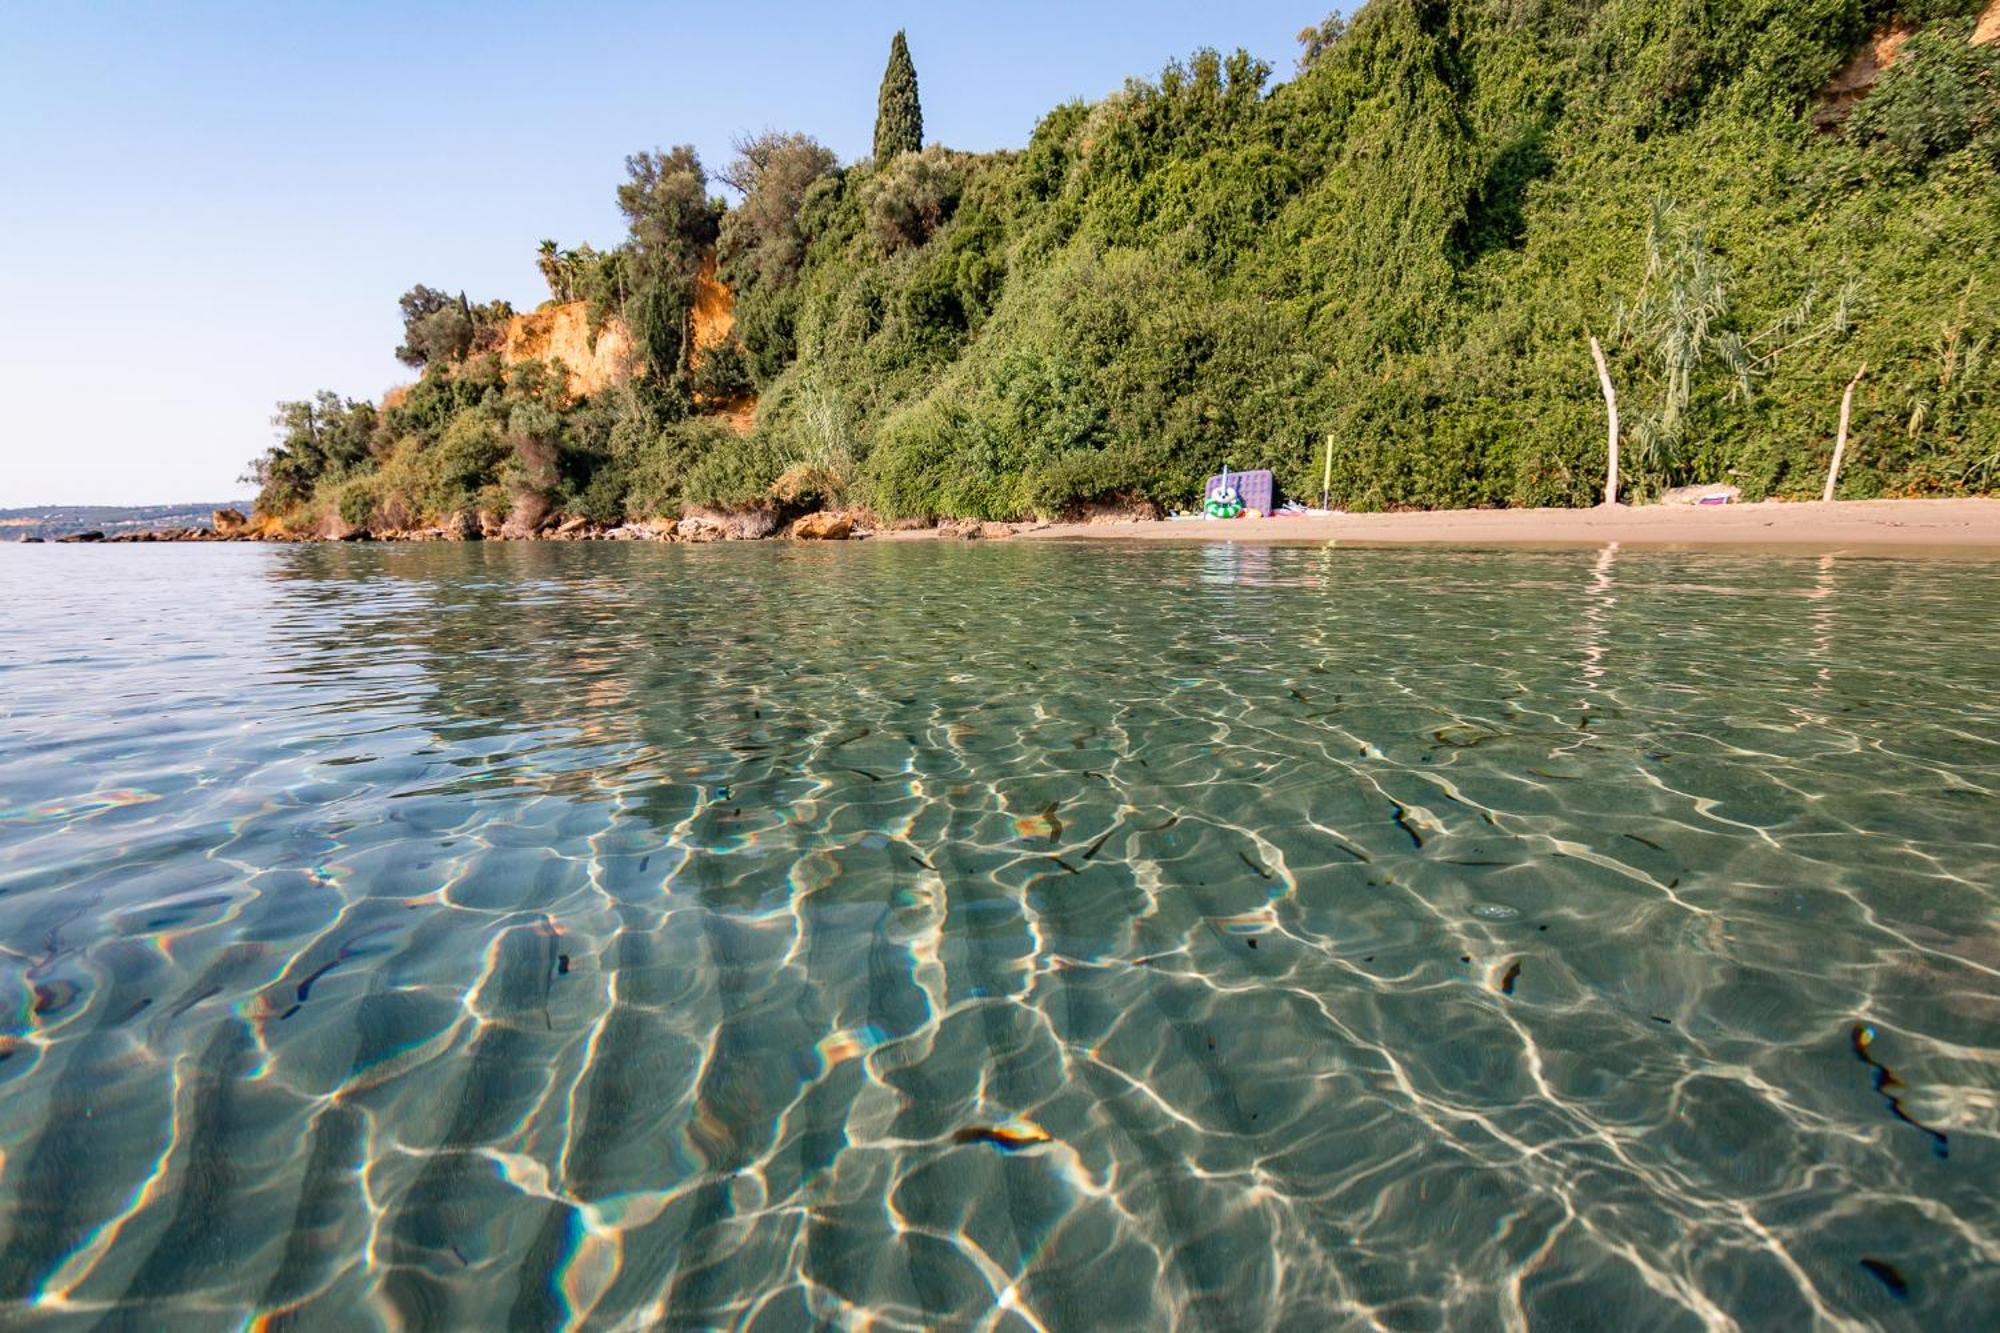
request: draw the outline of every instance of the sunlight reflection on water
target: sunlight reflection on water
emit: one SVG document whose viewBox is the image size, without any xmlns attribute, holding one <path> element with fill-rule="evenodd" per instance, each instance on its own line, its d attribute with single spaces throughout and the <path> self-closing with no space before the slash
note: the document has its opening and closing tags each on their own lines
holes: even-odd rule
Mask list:
<svg viewBox="0 0 2000 1333">
<path fill-rule="evenodd" d="M 0 1323 L 202 1329 L 257 1313 L 316 1327 L 607 1326 L 1402 1327 L 1990 1326 L 2000 1300 L 1994 1156 L 2000 997 L 2000 683 L 1992 632 L 2000 569 L 1985 563 L 1699 554 L 993 545 L 477 546 L 37 549 L 0 552 L 0 721 Z"/>
</svg>

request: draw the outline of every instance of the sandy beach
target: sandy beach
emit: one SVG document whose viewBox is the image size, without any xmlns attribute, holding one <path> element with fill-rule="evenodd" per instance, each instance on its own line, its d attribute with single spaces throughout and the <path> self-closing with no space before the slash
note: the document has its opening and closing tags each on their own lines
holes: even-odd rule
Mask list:
<svg viewBox="0 0 2000 1333">
<path fill-rule="evenodd" d="M 1015 540 L 1125 540 L 1299 542 L 1315 543 L 1561 546 L 1619 544 L 1668 547 L 1766 547 L 1815 552 L 1870 551 L 2000 556 L 2000 499 L 1937 499 L 1735 504 L 1719 506 L 1619 506 L 1615 508 L 1458 510 L 1207 521 L 1113 522 L 1050 525 L 1019 532 Z"/>
</svg>

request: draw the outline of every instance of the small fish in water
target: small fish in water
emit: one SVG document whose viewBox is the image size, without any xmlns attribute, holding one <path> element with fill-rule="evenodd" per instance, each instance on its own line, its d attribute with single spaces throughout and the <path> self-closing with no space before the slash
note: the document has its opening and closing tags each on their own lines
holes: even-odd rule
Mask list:
<svg viewBox="0 0 2000 1333">
<path fill-rule="evenodd" d="M 1051 801 L 1037 815 L 1020 817 L 1015 820 L 1015 827 L 1018 835 L 1024 838 L 1045 838 L 1052 841 L 1060 838 L 1064 824 L 1057 815 L 1058 802 Z"/>
<path fill-rule="evenodd" d="M 1086 861 L 1092 860 L 1110 837 L 1115 829 L 1107 831 L 1092 842 L 1083 853 L 1082 859 Z"/>
<path fill-rule="evenodd" d="M 1521 961 L 1517 959 L 1512 961 L 1504 972 L 1498 984 L 1498 990 L 1503 994 L 1510 996 L 1514 994 L 1516 984 L 1522 969 Z"/>
<path fill-rule="evenodd" d="M 557 969 L 558 975 L 569 975 L 571 968 L 571 959 L 568 953 L 559 954 Z"/>
<path fill-rule="evenodd" d="M 955 1144 L 988 1143 L 1009 1152 L 1035 1145 L 1053 1142 L 1052 1136 L 1034 1122 L 1024 1119 L 1016 1119 L 993 1125 L 975 1125 L 962 1128 L 953 1133 L 952 1140 Z"/>
<path fill-rule="evenodd" d="M 1063 870 L 1072 875 L 1081 874 L 1080 870 L 1059 856 L 1051 856 L 1047 859 L 1052 861 Z"/>
<path fill-rule="evenodd" d="M 1906 1299 L 1909 1292 L 1909 1285 L 1905 1277 L 1893 1263 L 1871 1257 L 1863 1257 L 1858 1261 L 1861 1267 L 1880 1282 L 1899 1300 Z"/>
<path fill-rule="evenodd" d="M 1628 839 L 1655 851 L 1663 851 L 1661 845 L 1643 836 L 1629 832 L 1623 835 Z"/>
<path fill-rule="evenodd" d="M 1873 1057 L 1870 1047 L 1877 1034 L 1871 1024 L 1856 1024 L 1851 1033 L 1851 1046 L 1858 1058 L 1872 1069 L 1874 1090 L 1886 1101 L 1893 1116 L 1930 1137 L 1934 1154 L 1940 1158 L 1948 1158 L 1948 1138 L 1946 1134 L 1921 1123 L 1908 1114 L 1899 1095 L 1891 1090 L 1906 1086 L 1886 1067 Z"/>
<path fill-rule="evenodd" d="M 1409 818 L 1409 810 L 1399 803 L 1392 801 L 1394 821 L 1412 841 L 1414 847 L 1421 849 L 1424 845 L 1424 841 L 1420 833 Z"/>
</svg>

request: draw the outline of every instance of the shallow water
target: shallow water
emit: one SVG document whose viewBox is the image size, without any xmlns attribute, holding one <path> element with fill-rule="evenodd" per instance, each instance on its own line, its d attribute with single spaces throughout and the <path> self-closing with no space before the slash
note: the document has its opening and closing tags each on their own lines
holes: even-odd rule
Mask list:
<svg viewBox="0 0 2000 1333">
<path fill-rule="evenodd" d="M 1613 551 L 1560 553 L 1017 545 L 666 547 L 538 544 L 363 548 L 174 547 L 0 550 L 0 1326 L 179 1328 L 549 1327 L 1410 1328 L 1993 1327 L 2000 1312 L 2000 659 L 2000 564 Z"/>
</svg>

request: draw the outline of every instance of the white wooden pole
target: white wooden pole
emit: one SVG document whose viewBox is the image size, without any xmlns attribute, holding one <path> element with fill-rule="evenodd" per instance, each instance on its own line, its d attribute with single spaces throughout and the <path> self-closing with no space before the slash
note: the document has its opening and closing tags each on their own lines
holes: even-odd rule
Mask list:
<svg viewBox="0 0 2000 1333">
<path fill-rule="evenodd" d="M 1823 491 L 1822 502 L 1831 502 L 1834 497 L 1838 474 L 1842 465 L 1850 420 L 1852 399 L 1857 385 L 1866 373 L 1867 368 L 1865 362 L 1846 387 L 1843 396 L 1835 449 Z"/>
<path fill-rule="evenodd" d="M 1619 425 L 1616 399 L 1605 356 L 1597 339 L 1593 335 L 1588 339 L 1608 413 L 1608 463 L 1603 505 L 1612 506 L 1618 504 L 1619 470 Z"/>
</svg>

